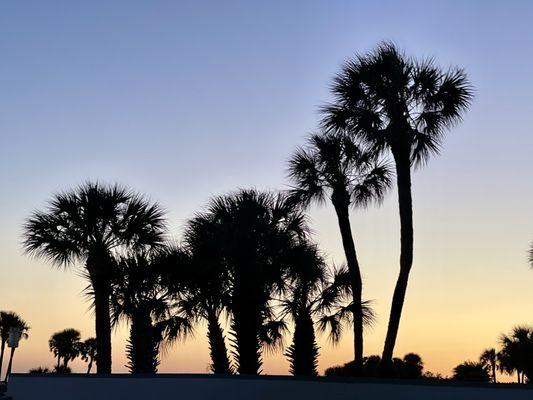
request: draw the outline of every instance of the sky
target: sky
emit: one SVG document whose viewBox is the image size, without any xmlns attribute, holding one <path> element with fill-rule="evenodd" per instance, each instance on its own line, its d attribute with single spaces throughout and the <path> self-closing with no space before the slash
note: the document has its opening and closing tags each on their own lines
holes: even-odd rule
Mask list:
<svg viewBox="0 0 533 400">
<path fill-rule="evenodd" d="M 287 189 L 286 163 L 291 153 L 318 124 L 318 108 L 330 99 L 328 86 L 342 62 L 357 52 L 366 52 L 383 40 L 392 40 L 413 57 L 433 57 L 441 67 L 464 67 L 475 89 L 475 99 L 462 124 L 450 131 L 441 154 L 413 176 L 415 256 L 395 353 L 418 352 L 429 371 L 448 375 L 459 362 L 476 359 L 484 348 L 497 345 L 499 335 L 518 324 L 533 324 L 533 271 L 528 267 L 526 250 L 533 239 L 532 135 L 533 115 L 531 64 L 533 2 L 524 1 L 241 1 L 56 1 L 2 1 L 0 12 L 0 309 L 18 311 L 31 325 L 30 337 L 18 349 L 13 370 L 23 372 L 33 367 L 54 365 L 47 341 L 52 333 L 68 327 L 79 329 L 84 338 L 94 335 L 93 317 L 81 293 L 86 284 L 75 268 L 57 269 L 45 261 L 25 256 L 21 249 L 21 224 L 33 210 L 42 208 L 53 193 L 91 179 L 126 184 L 166 207 L 172 236 L 179 240 L 185 222 L 213 196 L 240 188 Z M 381 354 L 392 293 L 399 266 L 399 227 L 394 189 L 381 206 L 354 211 L 351 218 L 364 279 L 364 297 L 373 301 L 378 317 L 376 325 L 366 331 L 366 354 Z M 207 372 L 209 361 L 204 328 L 199 327 L 194 337 L 167 350 L 162 358 L 161 372 Z M 343 263 L 343 252 L 333 210 L 327 206 L 309 210 L 314 236 L 331 264 Z M 321 338 L 320 369 L 351 360 L 352 341 L 348 332 L 336 347 Z M 113 371 L 125 371 L 124 344 L 128 327 L 120 326 L 113 333 Z M 281 353 L 265 356 L 265 374 L 287 374 L 287 363 Z M 76 360 L 73 370 L 82 371 L 85 364 Z"/>
</svg>

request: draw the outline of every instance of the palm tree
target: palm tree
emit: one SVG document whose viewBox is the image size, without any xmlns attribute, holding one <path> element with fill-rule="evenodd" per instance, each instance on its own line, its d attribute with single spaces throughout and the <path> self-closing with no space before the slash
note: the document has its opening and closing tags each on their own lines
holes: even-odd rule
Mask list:
<svg viewBox="0 0 533 400">
<path fill-rule="evenodd" d="M 531 267 L 533 268 L 533 243 L 532 243 L 528 254 L 529 258 L 529 262 Z"/>
<path fill-rule="evenodd" d="M 456 366 L 453 370 L 453 374 L 452 379 L 460 381 L 481 382 L 490 382 L 490 377 L 484 365 L 480 362 L 466 361 Z"/>
<path fill-rule="evenodd" d="M 93 363 L 96 359 L 97 355 L 97 345 L 96 338 L 89 338 L 84 341 L 80 343 L 80 355 L 82 360 L 88 363 L 87 374 L 90 374 L 92 367 Z"/>
<path fill-rule="evenodd" d="M 9 339 L 9 331 L 13 328 L 20 329 L 22 333 L 21 338 L 28 339 L 28 333 L 27 333 L 30 328 L 27 324 L 17 313 L 9 311 L 0 311 L 0 338 L 1 342 L 0 353 L 0 378 L 1 376 L 2 368 L 5 349 L 5 345 Z M 15 351 L 12 349 L 12 353 Z"/>
<path fill-rule="evenodd" d="M 229 272 L 224 263 L 221 249 L 218 245 L 216 224 L 211 223 L 209 219 L 201 215 L 189 220 L 186 227 L 184 251 L 187 261 L 188 268 L 187 283 L 188 288 L 181 300 L 181 307 L 186 310 L 186 314 L 195 316 L 197 320 L 207 320 L 207 332 L 211 361 L 211 371 L 216 374 L 230 374 L 234 372 L 230 361 L 225 341 L 224 332 L 220 323 L 220 319 L 223 313 L 227 312 L 230 301 L 231 290 Z"/>
<path fill-rule="evenodd" d="M 409 277 L 413 259 L 413 229 L 411 179 L 411 168 L 424 165 L 432 155 L 439 153 L 446 131 L 460 121 L 472 98 L 472 90 L 463 70 L 455 68 L 444 71 L 435 65 L 433 60 L 417 60 L 407 57 L 391 43 L 383 43 L 369 54 L 359 55 L 346 62 L 332 84 L 333 103 L 324 107 L 322 125 L 327 131 L 343 132 L 351 135 L 373 150 L 379 153 L 390 152 L 395 162 L 401 232 L 400 270 L 393 296 L 389 321 L 383 352 L 382 363 L 384 373 L 390 369 Z"/>
<path fill-rule="evenodd" d="M 387 165 L 379 161 L 375 154 L 366 151 L 348 135 L 326 134 L 318 135 L 314 134 L 308 140 L 308 147 L 299 149 L 295 153 L 289 163 L 289 175 L 294 184 L 291 195 L 300 203 L 306 206 L 313 202 L 321 203 L 329 196 L 336 212 L 343 245 L 351 280 L 351 290 L 353 294 L 353 299 L 354 362 L 361 368 L 363 361 L 363 328 L 362 285 L 361 273 L 349 217 L 350 207 L 364 207 L 373 201 L 380 202 L 391 182 L 389 169 Z"/>
<path fill-rule="evenodd" d="M 150 254 L 144 253 L 128 254 L 117 259 L 117 279 L 112 283 L 111 308 L 112 322 L 115 326 L 122 318 L 130 321 L 130 334 L 127 345 L 128 368 L 133 373 L 156 373 L 159 362 L 159 351 L 162 343 L 166 338 L 169 342 L 186 337 L 191 331 L 190 321 L 182 316 L 173 314 L 172 294 L 163 284 L 163 275 L 175 261 L 174 249 L 165 248 Z"/>
<path fill-rule="evenodd" d="M 98 183 L 88 182 L 73 190 L 54 195 L 46 211 L 35 211 L 24 225 L 24 247 L 26 252 L 49 259 L 55 264 L 64 266 L 82 264 L 92 289 L 94 305 L 98 352 L 97 373 L 111 373 L 111 327 L 109 301 L 113 271 L 113 252 L 125 249 L 139 250 L 160 246 L 163 240 L 164 226 L 163 212 L 159 205 L 151 203 L 140 196 L 118 185 L 110 186 Z"/>
<path fill-rule="evenodd" d="M 533 381 L 533 329 L 526 326 L 518 326 L 513 329 L 510 335 L 501 335 L 500 339 L 501 349 L 498 354 L 498 358 L 500 371 L 504 372 L 510 375 L 516 372 L 518 383 L 524 383 L 526 379 L 530 382 Z"/>
<path fill-rule="evenodd" d="M 480 357 L 480 361 L 483 365 L 490 373 L 493 383 L 497 383 L 496 371 L 497 369 L 498 354 L 494 348 L 488 348 L 483 351 Z"/>
<path fill-rule="evenodd" d="M 288 266 L 288 252 L 295 241 L 306 236 L 308 230 L 304 215 L 294 208 L 285 196 L 259 192 L 255 190 L 241 190 L 233 194 L 214 198 L 209 204 L 206 212 L 196 216 L 203 218 L 211 224 L 224 266 L 229 272 L 230 298 L 228 309 L 231 315 L 231 331 L 237 369 L 240 374 L 258 374 L 261 369 L 262 347 L 267 346 L 274 348 L 280 344 L 284 323 L 275 318 L 272 301 L 274 295 L 280 293 L 284 285 L 284 276 Z"/>
<path fill-rule="evenodd" d="M 78 357 L 80 353 L 80 340 L 81 336 L 79 330 L 68 328 L 53 334 L 49 341 L 49 347 L 51 351 L 57 359 L 56 370 L 60 370 L 61 367 L 68 371 L 68 361 L 72 361 Z M 61 364 L 61 359 L 64 362 Z"/>
<path fill-rule="evenodd" d="M 335 344 L 340 340 L 343 322 L 349 322 L 350 318 L 345 318 L 353 315 L 353 301 L 348 301 L 351 296 L 350 274 L 346 268 L 342 268 L 332 274 L 328 269 L 317 247 L 310 243 L 304 242 L 294 247 L 294 259 L 289 275 L 290 282 L 286 290 L 288 294 L 281 302 L 284 315 L 289 315 L 294 323 L 294 330 L 292 343 L 285 352 L 290 364 L 290 371 L 293 375 L 314 376 L 318 375 L 317 366 L 318 362 L 319 348 L 316 342 L 315 323 L 317 323 L 321 332 L 330 329 L 329 336 L 331 342 Z M 362 303 L 363 308 L 364 324 L 372 323 L 373 317 L 372 310 L 368 307 L 367 302 Z"/>
</svg>

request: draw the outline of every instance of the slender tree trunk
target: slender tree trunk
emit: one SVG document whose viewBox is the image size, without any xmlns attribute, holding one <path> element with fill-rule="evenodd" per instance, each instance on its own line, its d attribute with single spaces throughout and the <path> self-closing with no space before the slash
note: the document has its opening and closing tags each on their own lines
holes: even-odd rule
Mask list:
<svg viewBox="0 0 533 400">
<path fill-rule="evenodd" d="M 344 194 L 344 199 L 332 198 L 337 216 L 345 254 L 350 275 L 353 300 L 353 318 L 354 322 L 353 326 L 354 342 L 354 360 L 356 367 L 356 373 L 362 368 L 363 360 L 363 323 L 362 300 L 362 279 L 349 218 L 349 205 L 348 194 Z"/>
<path fill-rule="evenodd" d="M 12 347 L 11 349 L 9 361 L 5 379 L 6 383 L 9 379 L 9 377 L 11 373 L 13 360 L 14 355 L 16 348 Z"/>
<path fill-rule="evenodd" d="M 1 341 L 0 358 L 0 379 L 1 381 L 2 371 L 3 360 L 4 356 L 5 348 L 6 341 L 4 340 Z"/>
<path fill-rule="evenodd" d="M 497 383 L 496 368 L 496 361 L 493 361 L 491 364 L 492 371 L 493 377 L 493 383 Z"/>
<path fill-rule="evenodd" d="M 381 365 L 383 374 L 388 375 L 392 373 L 392 359 L 400 322 L 408 281 L 413 259 L 413 229 L 412 206 L 411 179 L 411 164 L 407 151 L 400 154 L 394 154 L 396 166 L 398 197 L 400 220 L 400 241 L 401 245 L 400 256 L 400 270 L 393 296 L 388 326 L 382 357 Z"/>
<path fill-rule="evenodd" d="M 209 342 L 211 361 L 212 362 L 211 371 L 216 374 L 231 374 L 232 372 L 231 365 L 229 360 L 223 332 L 219 322 L 218 316 L 216 312 L 210 311 L 207 318 L 208 324 L 208 330 L 207 334 Z"/>
<path fill-rule="evenodd" d="M 97 363 L 97 374 L 111 374 L 111 332 L 110 309 L 110 283 L 103 279 L 97 279 L 97 282 L 93 282 L 95 310 L 95 328 L 97 340 L 97 352 L 98 356 Z"/>
<path fill-rule="evenodd" d="M 57 365 L 56 370 L 59 371 L 61 363 L 61 357 L 62 356 L 58 355 Z"/>
<path fill-rule="evenodd" d="M 94 359 L 90 358 L 89 361 L 88 365 L 87 374 L 90 374 L 92 368 L 93 360 Z"/>
</svg>

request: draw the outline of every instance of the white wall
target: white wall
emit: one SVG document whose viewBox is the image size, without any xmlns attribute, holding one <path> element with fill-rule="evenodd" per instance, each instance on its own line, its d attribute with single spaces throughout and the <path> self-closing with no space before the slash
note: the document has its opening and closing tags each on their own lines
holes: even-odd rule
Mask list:
<svg viewBox="0 0 533 400">
<path fill-rule="evenodd" d="M 424 399 L 435 400 L 451 399 L 456 400 L 492 400 L 501 399 L 510 400 L 533 399 L 533 390 L 525 388 L 478 386 L 457 386 L 453 385 L 404 383 L 381 383 L 365 380 L 350 382 L 327 382 L 323 380 L 303 380 L 269 377 L 260 378 L 244 377 L 222 377 L 195 375 L 163 375 L 140 377 L 133 377 L 129 375 L 117 375 L 105 377 L 78 375 L 73 375 L 66 377 L 19 374 L 11 375 L 7 394 L 15 400 L 74 400 L 115 400 L 119 399 L 138 400 L 164 400 L 168 399 L 201 400 L 213 399 L 222 400 L 315 400 L 351 400 L 362 399 L 377 400 L 381 399 L 408 400 Z"/>
</svg>

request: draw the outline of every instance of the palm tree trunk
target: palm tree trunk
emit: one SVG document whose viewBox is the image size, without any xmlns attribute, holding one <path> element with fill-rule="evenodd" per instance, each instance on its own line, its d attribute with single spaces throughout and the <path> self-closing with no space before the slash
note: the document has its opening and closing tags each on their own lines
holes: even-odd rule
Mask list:
<svg viewBox="0 0 533 400">
<path fill-rule="evenodd" d="M 244 375 L 259 375 L 262 363 L 261 358 L 261 346 L 259 340 L 259 335 L 262 321 L 257 298 L 259 290 L 253 276 L 249 276 L 245 278 L 241 276 L 235 286 L 232 302 L 232 309 L 233 319 L 231 328 L 234 339 L 234 344 L 236 352 L 239 374 Z M 241 266 L 241 275 L 243 269 Z"/>
<path fill-rule="evenodd" d="M 58 372 L 61 364 L 61 357 L 62 356 L 58 355 L 57 365 L 56 369 Z"/>
<path fill-rule="evenodd" d="M 318 348 L 312 319 L 307 310 L 301 310 L 300 314 L 296 317 L 292 344 L 288 349 L 287 354 L 290 364 L 290 372 L 296 376 L 317 376 Z"/>
<path fill-rule="evenodd" d="M 6 341 L 4 340 L 1 341 L 0 358 L 0 379 L 1 381 L 2 371 L 3 360 L 4 356 L 5 348 Z"/>
<path fill-rule="evenodd" d="M 400 271 L 394 291 L 391 308 L 388 326 L 381 362 L 382 372 L 386 375 L 391 374 L 392 362 L 392 358 L 399 327 L 408 281 L 413 259 L 413 228 L 412 205 L 411 180 L 411 165 L 408 153 L 405 152 L 400 155 L 394 154 L 396 166 L 398 197 L 400 221 L 400 241 L 401 245 L 400 256 Z"/>
<path fill-rule="evenodd" d="M 90 374 L 92 368 L 93 360 L 94 359 L 90 358 L 89 361 L 88 365 L 87 374 Z"/>
<path fill-rule="evenodd" d="M 154 329 L 151 318 L 149 313 L 142 311 L 138 311 L 132 315 L 131 321 L 129 342 L 127 346 L 127 357 L 129 361 L 129 367 L 131 373 L 156 373 L 158 362 L 158 352 L 155 346 Z"/>
<path fill-rule="evenodd" d="M 111 332 L 110 309 L 110 284 L 103 279 L 96 279 L 96 282 L 93 282 L 95 311 L 95 328 L 97 340 L 97 352 L 98 356 L 97 363 L 97 374 L 111 374 Z"/>
<path fill-rule="evenodd" d="M 211 369 L 214 374 L 231 374 L 232 372 L 222 329 L 219 322 L 217 313 L 209 311 L 208 316 L 208 331 L 207 333 L 209 342 L 211 361 L 212 362 Z"/>
<path fill-rule="evenodd" d="M 343 245 L 351 280 L 351 287 L 353 299 L 353 318 L 354 322 L 353 326 L 354 340 L 354 359 L 356 370 L 362 368 L 363 360 L 363 323 L 362 300 L 362 279 L 349 218 L 349 202 L 335 199 L 333 203 L 336 211 L 340 231 L 342 239 Z"/>
<path fill-rule="evenodd" d="M 11 349 L 9 361 L 5 379 L 6 383 L 7 382 L 11 373 L 13 360 L 14 354 L 16 349 L 17 348 L 13 347 Z"/>
</svg>

